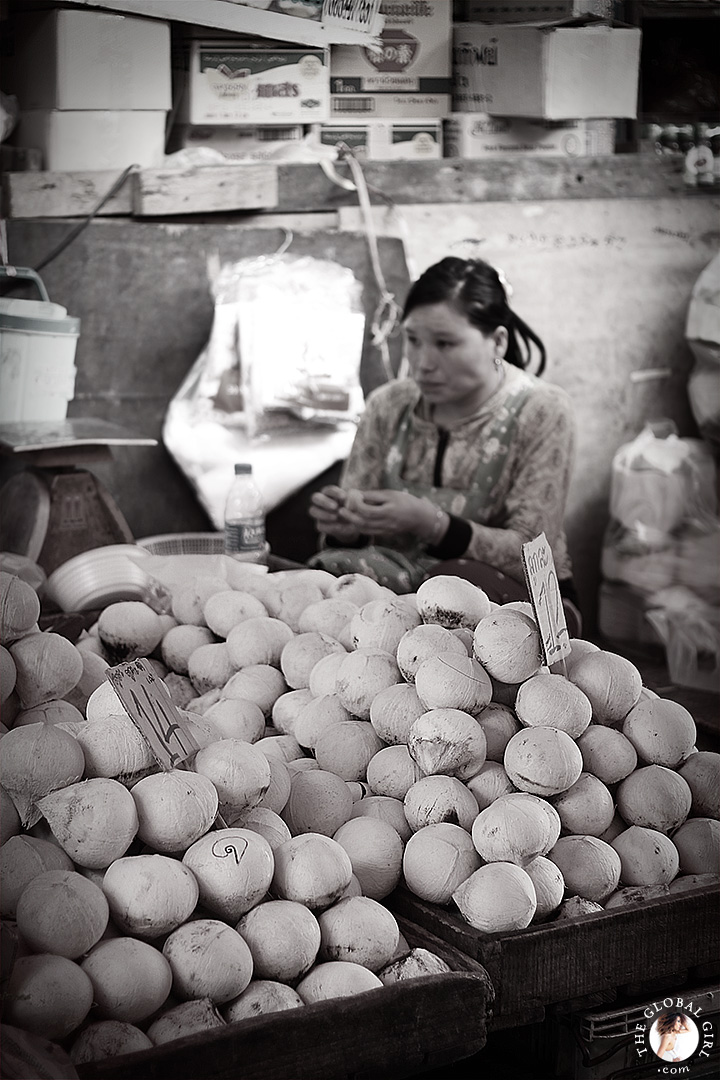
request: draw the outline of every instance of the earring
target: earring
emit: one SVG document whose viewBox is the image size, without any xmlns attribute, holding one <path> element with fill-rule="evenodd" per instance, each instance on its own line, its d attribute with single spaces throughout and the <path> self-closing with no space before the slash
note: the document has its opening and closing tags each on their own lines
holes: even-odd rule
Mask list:
<svg viewBox="0 0 720 1080">
<path fill-rule="evenodd" d="M 503 359 L 501 356 L 497 355 L 494 358 L 494 363 L 497 368 L 501 367 L 503 363 Z"/>
</svg>

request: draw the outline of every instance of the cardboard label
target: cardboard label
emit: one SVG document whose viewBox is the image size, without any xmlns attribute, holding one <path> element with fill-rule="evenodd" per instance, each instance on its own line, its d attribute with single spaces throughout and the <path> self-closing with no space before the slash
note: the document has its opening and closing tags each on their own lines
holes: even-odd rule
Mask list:
<svg viewBox="0 0 720 1080">
<path fill-rule="evenodd" d="M 524 544 L 522 548 L 522 558 L 529 594 L 539 629 L 545 664 L 551 666 L 571 653 L 568 631 L 551 548 L 543 532 L 534 540 Z"/>
<path fill-rule="evenodd" d="M 160 766 L 167 771 L 176 768 L 200 748 L 191 733 L 186 729 L 181 716 L 162 680 L 157 676 L 146 660 L 138 659 L 109 669 L 107 677 L 126 711 L 147 741 Z"/>
</svg>

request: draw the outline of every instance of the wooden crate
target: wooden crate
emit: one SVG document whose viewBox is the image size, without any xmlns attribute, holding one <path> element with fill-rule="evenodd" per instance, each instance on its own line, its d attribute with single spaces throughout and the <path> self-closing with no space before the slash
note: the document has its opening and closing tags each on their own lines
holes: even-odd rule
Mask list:
<svg viewBox="0 0 720 1080">
<path fill-rule="evenodd" d="M 540 924 L 520 931 L 491 935 L 482 933 L 465 922 L 458 912 L 422 901 L 402 887 L 384 901 L 393 911 L 417 923 L 478 961 L 487 969 L 496 994 L 490 1029 L 509 1027 L 542 1019 L 547 1005 L 569 1002 L 629 986 L 670 979 L 702 965 L 716 965 L 720 957 L 720 887 L 694 890 L 622 909 L 616 909 L 565 922 Z"/>
<path fill-rule="evenodd" d="M 80 1080 L 250 1080 L 398 1080 L 466 1058 L 483 1049 L 486 1041 L 486 1017 L 494 992 L 482 965 L 426 930 L 397 915 L 399 925 L 410 946 L 426 948 L 444 958 L 452 969 L 451 973 L 425 977 L 346 998 L 252 1018 L 206 1034 L 192 1036 L 148 1050 L 76 1066 Z"/>
</svg>

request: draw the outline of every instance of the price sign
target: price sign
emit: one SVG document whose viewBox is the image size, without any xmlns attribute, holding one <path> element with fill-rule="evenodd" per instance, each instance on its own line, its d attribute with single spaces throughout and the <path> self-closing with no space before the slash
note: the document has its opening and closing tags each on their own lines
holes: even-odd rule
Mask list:
<svg viewBox="0 0 720 1080">
<path fill-rule="evenodd" d="M 522 545 L 522 558 L 528 589 L 540 634 L 545 663 L 549 667 L 571 653 L 568 631 L 551 548 L 543 532 L 532 541 Z"/>
<path fill-rule="evenodd" d="M 138 659 L 110 669 L 106 676 L 119 698 L 125 710 L 148 742 L 153 753 L 162 768 L 168 772 L 177 767 L 200 748 L 187 728 L 165 685 L 145 660 Z"/>
</svg>

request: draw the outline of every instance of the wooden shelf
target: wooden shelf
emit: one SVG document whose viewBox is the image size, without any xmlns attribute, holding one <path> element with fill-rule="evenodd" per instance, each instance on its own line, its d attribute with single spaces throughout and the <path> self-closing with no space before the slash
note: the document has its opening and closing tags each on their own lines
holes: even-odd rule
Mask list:
<svg viewBox="0 0 720 1080">
<path fill-rule="evenodd" d="M 650 198 L 720 196 L 720 189 L 687 189 L 682 180 L 682 161 L 665 160 L 650 154 L 619 154 L 596 158 L 550 159 L 519 158 L 478 161 L 454 159 L 420 162 L 367 162 L 363 168 L 373 203 L 422 204 L 450 204 L 559 199 Z M 248 163 L 179 170 L 164 169 L 138 170 L 99 212 L 99 216 L 146 218 L 241 211 L 304 212 L 330 212 L 357 204 L 357 194 L 333 182 L 317 164 Z M 118 177 L 115 172 L 55 173 L 30 171 L 3 174 L 3 216 L 10 219 L 83 217 L 91 213 Z M 347 166 L 339 163 L 336 171 L 344 179 L 351 177 Z"/>
</svg>

